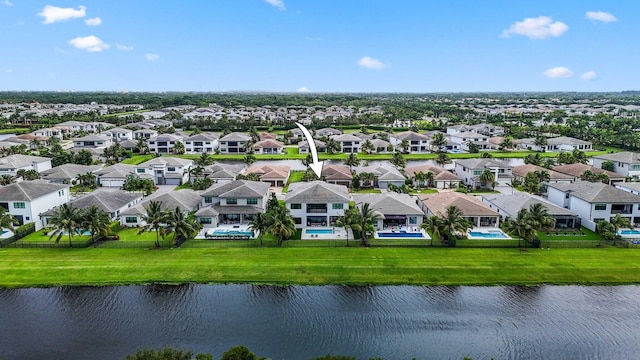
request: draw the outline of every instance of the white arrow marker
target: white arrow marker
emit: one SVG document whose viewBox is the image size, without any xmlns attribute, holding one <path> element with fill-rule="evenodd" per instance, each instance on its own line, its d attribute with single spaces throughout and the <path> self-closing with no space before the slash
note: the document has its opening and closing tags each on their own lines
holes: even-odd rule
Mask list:
<svg viewBox="0 0 640 360">
<path fill-rule="evenodd" d="M 296 125 L 299 127 L 307 141 L 311 152 L 313 163 L 308 166 L 315 172 L 318 177 L 321 177 L 321 173 L 323 166 L 323 162 L 318 160 L 318 156 L 315 142 L 312 136 L 307 128 L 301 124 L 296 122 Z"/>
</svg>

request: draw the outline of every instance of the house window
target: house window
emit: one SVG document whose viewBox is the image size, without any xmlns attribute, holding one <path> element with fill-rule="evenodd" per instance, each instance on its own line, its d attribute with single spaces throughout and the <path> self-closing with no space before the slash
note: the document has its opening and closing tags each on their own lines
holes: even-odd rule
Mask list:
<svg viewBox="0 0 640 360">
<path fill-rule="evenodd" d="M 237 198 L 229 198 L 227 199 L 226 200 L 226 204 L 229 205 L 236 205 L 237 203 Z"/>
<path fill-rule="evenodd" d="M 606 210 L 607 207 L 606 204 L 595 204 L 594 209 L 595 210 Z"/>
<path fill-rule="evenodd" d="M 333 203 L 332 205 L 332 209 L 336 210 L 337 209 L 343 209 L 343 203 Z"/>
<path fill-rule="evenodd" d="M 258 203 L 258 199 L 256 198 L 248 198 L 247 200 L 247 204 L 250 205 L 257 205 Z"/>
<path fill-rule="evenodd" d="M 175 169 L 177 168 L 173 167 L 169 167 L 168 166 L 167 171 L 171 172 L 175 172 Z"/>
<path fill-rule="evenodd" d="M 145 169 L 143 168 L 139 168 L 135 170 L 137 171 L 135 172 L 140 173 L 145 173 Z"/>
<path fill-rule="evenodd" d="M 634 164 L 633 166 L 632 164 L 632 169 L 635 170 L 636 170 L 640 169 L 640 164 Z"/>
<path fill-rule="evenodd" d="M 204 197 L 204 203 L 208 204 L 212 203 L 212 197 Z"/>
<path fill-rule="evenodd" d="M 410 216 L 409 219 L 409 224 L 415 225 L 416 223 L 417 225 L 417 217 L 415 216 Z"/>
<path fill-rule="evenodd" d="M 292 203 L 291 205 L 291 209 L 294 210 L 301 209 L 301 204 L 299 203 Z"/>
<path fill-rule="evenodd" d="M 13 205 L 14 209 L 24 209 L 26 207 L 24 202 L 14 202 Z"/>
<path fill-rule="evenodd" d="M 212 224 L 212 219 L 207 217 L 208 218 L 200 218 L 200 223 L 203 224 Z"/>
<path fill-rule="evenodd" d="M 30 217 L 29 216 L 25 216 L 25 220 L 28 221 L 30 221 Z"/>
<path fill-rule="evenodd" d="M 137 223 L 138 221 L 137 222 L 137 217 L 125 217 L 125 223 L 129 224 L 133 223 Z"/>
<path fill-rule="evenodd" d="M 480 170 L 474 170 L 473 173 L 473 175 L 481 175 L 482 173 L 482 171 Z"/>
<path fill-rule="evenodd" d="M 301 225 L 302 223 L 302 219 L 299 217 L 294 217 L 293 220 L 294 218 L 294 223 L 297 225 Z"/>
</svg>

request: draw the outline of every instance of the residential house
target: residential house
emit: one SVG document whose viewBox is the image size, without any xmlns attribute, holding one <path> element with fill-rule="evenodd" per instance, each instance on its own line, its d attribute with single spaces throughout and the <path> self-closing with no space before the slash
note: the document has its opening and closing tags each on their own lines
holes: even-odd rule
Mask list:
<svg viewBox="0 0 640 360">
<path fill-rule="evenodd" d="M 301 154 L 309 154 L 310 152 L 310 147 L 308 141 L 305 140 L 298 143 L 298 152 Z M 327 151 L 327 147 L 325 142 L 318 140 L 314 139 L 314 142 L 316 146 L 316 149 L 318 153 Z"/>
<path fill-rule="evenodd" d="M 395 134 L 389 135 L 389 141 L 396 149 L 401 151 L 405 151 L 409 153 L 428 153 L 430 150 L 430 137 L 426 135 L 421 134 L 411 131 L 407 131 Z M 406 147 L 402 145 L 406 145 Z"/>
<path fill-rule="evenodd" d="M 632 224 L 640 224 L 640 195 L 625 191 L 615 187 L 598 182 L 577 181 L 570 184 L 563 183 L 549 184 L 548 189 L 548 200 L 557 205 L 565 208 L 580 216 L 582 225 L 593 231 L 596 231 L 596 223 L 601 220 L 610 221 L 611 218 L 618 214 L 629 219 Z"/>
<path fill-rule="evenodd" d="M 145 226 L 144 217 L 147 213 L 146 209 L 152 200 L 161 203 L 161 211 L 173 211 L 177 206 L 182 212 L 187 213 L 199 209 L 201 201 L 201 197 L 199 193 L 188 189 L 183 190 L 166 192 L 151 196 L 120 212 L 120 225 L 126 227 L 132 227 Z"/>
<path fill-rule="evenodd" d="M 640 195 L 640 182 L 619 182 L 612 185 L 616 187 L 616 188 L 633 193 L 634 194 Z"/>
<path fill-rule="evenodd" d="M 482 123 L 481 124 L 469 125 L 456 125 L 448 126 L 446 130 L 447 134 L 453 135 L 461 133 L 469 132 L 486 135 L 487 136 L 496 136 L 504 134 L 504 127 L 494 125 L 490 124 Z"/>
<path fill-rule="evenodd" d="M 185 154 L 189 154 L 214 153 L 218 146 L 218 141 L 219 135 L 212 133 L 198 133 L 200 134 L 193 135 L 184 139 Z"/>
<path fill-rule="evenodd" d="M 574 177 L 572 176 L 539 166 L 531 164 L 525 164 L 523 165 L 514 166 L 512 170 L 513 177 L 517 180 L 523 182 L 528 173 L 543 172 L 548 173 L 550 178 L 549 183 L 556 183 L 561 182 L 570 183 L 574 181 Z"/>
<path fill-rule="evenodd" d="M 547 139 L 546 151 L 572 151 L 575 149 L 582 151 L 588 151 L 592 150 L 592 144 L 591 142 L 573 138 L 571 137 L 562 136 L 562 137 L 551 138 Z"/>
<path fill-rule="evenodd" d="M 513 167 L 505 162 L 499 160 L 488 158 L 478 158 L 476 159 L 466 159 L 454 160 L 455 166 L 454 171 L 457 176 L 462 179 L 462 183 L 473 188 L 473 189 L 488 188 L 493 188 L 493 184 L 485 184 L 480 180 L 480 176 L 485 170 L 489 169 L 494 174 L 494 181 L 499 185 L 503 185 L 510 184 L 512 177 L 512 171 Z"/>
<path fill-rule="evenodd" d="M 94 175 L 96 175 L 99 186 L 104 187 L 109 187 L 122 188 L 126 180 L 127 176 L 132 174 L 136 174 L 136 166 L 132 165 L 118 163 L 110 166 L 105 167 L 99 170 L 93 171 Z"/>
<path fill-rule="evenodd" d="M 381 194 L 352 194 L 353 200 L 357 207 L 362 208 L 363 204 L 368 203 L 370 208 L 379 215 L 379 219 L 374 223 L 376 230 L 383 230 L 393 228 L 405 229 L 410 227 L 419 228 L 423 221 L 425 214 L 414 198 L 407 194 L 402 194 L 394 192 L 386 192 Z"/>
<path fill-rule="evenodd" d="M 341 149 L 341 152 L 346 153 L 358 153 L 361 151 L 361 147 L 363 142 L 362 139 L 350 134 L 344 134 L 342 135 L 332 135 L 331 138 L 339 144 Z"/>
<path fill-rule="evenodd" d="M 291 183 L 285 198 L 285 205 L 290 211 L 297 228 L 301 228 L 317 226 L 335 226 L 337 219 L 344 215 L 344 210 L 349 207 L 350 198 L 347 187 L 340 185 L 330 184 L 320 181 L 314 181 L 310 182 Z"/>
<path fill-rule="evenodd" d="M 134 139 L 133 130 L 117 127 L 112 128 L 102 132 L 99 134 L 108 137 L 111 139 L 112 143 L 121 143 L 126 141 L 130 141 Z"/>
<path fill-rule="evenodd" d="M 159 135 L 158 131 L 151 129 L 141 129 L 133 131 L 133 136 L 134 140 L 140 139 L 144 139 L 147 140 L 151 138 L 155 137 Z"/>
<path fill-rule="evenodd" d="M 60 140 L 63 140 L 66 133 L 68 133 L 68 128 L 60 126 L 55 126 L 53 127 L 45 128 L 33 131 L 32 133 L 34 136 L 46 138 L 56 138 Z"/>
<path fill-rule="evenodd" d="M 387 153 L 393 151 L 393 146 L 390 142 L 380 139 L 374 138 L 369 140 L 373 146 L 373 151 L 370 152 L 374 153 Z M 363 143 L 363 146 L 365 142 L 366 144 L 366 139 Z"/>
<path fill-rule="evenodd" d="M 37 231 L 43 228 L 43 223 L 39 215 L 59 205 L 69 202 L 70 197 L 70 185 L 50 183 L 45 181 L 36 180 L 34 181 L 25 181 L 0 187 L 0 207 L 4 208 L 17 219 L 19 225 L 33 222 Z"/>
<path fill-rule="evenodd" d="M 376 165 L 366 166 L 362 166 L 354 168 L 355 174 L 361 175 L 364 173 L 371 173 L 374 175 L 371 183 L 361 180 L 361 187 L 367 187 L 371 186 L 382 189 L 387 189 L 391 185 L 401 186 L 405 184 L 406 178 L 400 171 L 387 162 L 383 162 Z"/>
<path fill-rule="evenodd" d="M 532 205 L 540 203 L 545 206 L 549 215 L 555 219 L 555 229 L 580 229 L 581 225 L 581 221 L 580 216 L 564 208 L 547 201 L 540 197 L 530 194 L 522 192 L 515 192 L 512 194 L 486 194 L 482 195 L 483 202 L 501 215 L 503 220 L 507 218 L 517 218 L 518 212 L 522 209 L 529 209 Z"/>
<path fill-rule="evenodd" d="M 251 142 L 251 136 L 244 133 L 235 132 L 228 134 L 219 139 L 219 147 L 220 153 L 225 154 L 245 154 L 247 151 L 247 144 Z"/>
<path fill-rule="evenodd" d="M 279 187 L 284 187 L 289 180 L 290 172 L 291 167 L 284 165 L 273 165 L 268 164 L 264 165 L 259 165 L 253 166 L 247 169 L 244 173 L 246 175 L 253 173 L 257 174 L 260 178 L 260 182 L 265 182 L 270 184 L 270 186 Z"/>
<path fill-rule="evenodd" d="M 42 179 L 54 183 L 69 184 L 73 185 L 73 181 L 80 175 L 88 173 L 92 173 L 102 168 L 102 165 L 88 165 L 68 164 L 64 164 L 59 166 L 46 170 L 40 173 Z"/>
<path fill-rule="evenodd" d="M 270 139 L 265 139 L 267 140 L 262 140 L 255 143 L 253 147 L 255 154 L 284 154 L 284 143 L 276 140 Z"/>
<path fill-rule="evenodd" d="M 70 201 L 68 205 L 81 209 L 86 209 L 94 206 L 108 214 L 112 221 L 119 220 L 121 212 L 126 210 L 140 202 L 143 198 L 142 193 L 129 192 L 121 190 L 98 190 Z M 45 228 L 48 222 L 48 221 L 55 212 L 55 208 L 40 214 Z"/>
<path fill-rule="evenodd" d="M 36 170 L 39 174 L 46 170 L 51 169 L 52 166 L 51 159 L 52 158 L 19 154 L 15 154 L 0 158 L 0 176 L 5 175 L 16 176 L 19 170 Z"/>
<path fill-rule="evenodd" d="M 485 135 L 469 131 L 467 132 L 462 132 L 448 135 L 448 139 L 452 142 L 459 144 L 461 149 L 466 151 L 470 151 L 470 144 L 475 144 L 479 150 L 485 150 L 490 148 L 489 137 Z"/>
<path fill-rule="evenodd" d="M 640 154 L 633 152 L 620 152 L 611 154 L 597 155 L 592 157 L 593 167 L 602 168 L 602 164 L 607 161 L 613 162 L 614 166 L 614 172 L 625 177 L 631 177 L 637 180 L 640 178 Z"/>
<path fill-rule="evenodd" d="M 322 128 L 314 131 L 314 136 L 319 138 L 324 137 L 329 137 L 334 136 L 341 135 L 344 133 L 343 132 L 337 129 L 333 128 Z"/>
<path fill-rule="evenodd" d="M 302 131 L 298 128 L 293 128 L 288 131 L 288 136 L 286 140 L 287 140 L 289 144 L 295 144 L 304 139 L 304 135 Z"/>
<path fill-rule="evenodd" d="M 87 135 L 73 140 L 74 148 L 105 148 L 111 146 L 112 142 L 111 138 L 106 136 L 93 134 Z"/>
<path fill-rule="evenodd" d="M 214 183 L 221 183 L 234 181 L 236 179 L 237 175 L 242 173 L 245 168 L 245 165 L 241 163 L 222 163 L 218 162 L 212 165 L 205 166 L 203 172 L 201 176 L 197 177 L 191 176 L 191 182 L 196 178 L 208 178 L 212 179 Z"/>
<path fill-rule="evenodd" d="M 196 217 L 205 228 L 215 228 L 224 224 L 249 224 L 257 213 L 266 213 L 266 206 L 269 196 L 269 184 L 263 182 L 259 182 L 243 180 L 237 180 L 229 182 L 216 183 L 201 194 L 201 204 L 200 209 L 195 213 Z"/>
<path fill-rule="evenodd" d="M 348 166 L 344 165 L 333 165 L 325 163 L 322 170 L 321 175 L 324 181 L 331 184 L 341 185 L 350 188 L 352 183 L 353 177 L 352 173 Z"/>
<path fill-rule="evenodd" d="M 613 184 L 617 182 L 623 182 L 626 180 L 625 176 L 609 171 L 598 168 L 587 164 L 576 163 L 574 164 L 557 165 L 553 167 L 554 171 L 562 173 L 568 175 L 572 177 L 574 181 L 580 180 L 582 175 L 587 171 L 591 171 L 593 174 L 598 175 L 602 173 L 606 174 L 609 178 L 609 184 Z"/>
<path fill-rule="evenodd" d="M 433 178 L 431 186 L 440 189 L 453 189 L 458 188 L 461 181 L 460 178 L 451 172 L 440 167 L 428 165 L 420 165 L 405 168 L 406 175 L 413 180 L 414 186 L 418 186 L 425 187 L 430 184 L 420 181 L 420 183 L 415 179 L 415 175 L 420 172 L 426 174 L 430 172 L 433 174 Z"/>
<path fill-rule="evenodd" d="M 173 157 L 157 157 L 135 166 L 136 173 L 140 178 L 147 179 L 153 179 L 156 185 L 180 185 L 189 181 L 189 171 L 193 164 L 192 160 Z"/>
<path fill-rule="evenodd" d="M 177 143 L 183 143 L 183 137 L 179 135 L 175 134 L 159 134 L 158 136 L 150 138 L 147 141 L 150 152 L 160 154 L 170 154 L 174 152 L 174 148 Z"/>
<path fill-rule="evenodd" d="M 441 216 L 445 215 L 449 207 L 455 206 L 461 210 L 464 218 L 470 222 L 475 227 L 499 227 L 500 219 L 500 214 L 482 202 L 479 198 L 461 193 L 457 192 L 448 192 L 444 193 L 424 194 L 416 195 L 419 201 L 418 204 L 428 217 L 435 216 Z"/>
</svg>

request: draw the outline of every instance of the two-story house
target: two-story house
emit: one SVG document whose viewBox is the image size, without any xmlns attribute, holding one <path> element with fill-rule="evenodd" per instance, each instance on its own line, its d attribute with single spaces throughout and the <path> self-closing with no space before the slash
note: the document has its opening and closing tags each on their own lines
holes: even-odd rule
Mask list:
<svg viewBox="0 0 640 360">
<path fill-rule="evenodd" d="M 112 141 L 110 137 L 105 136 L 101 135 L 91 134 L 90 135 L 84 136 L 73 140 L 74 148 L 104 148 L 108 147 L 112 145 Z"/>
<path fill-rule="evenodd" d="M 284 143 L 273 139 L 267 139 L 256 142 L 253 147 L 256 154 L 284 154 Z"/>
<path fill-rule="evenodd" d="M 141 129 L 133 131 L 133 134 L 134 140 L 140 139 L 144 139 L 147 140 L 154 137 L 158 136 L 158 131 L 151 129 Z"/>
<path fill-rule="evenodd" d="M 234 180 L 236 181 L 216 183 L 201 193 L 201 204 L 200 208 L 195 215 L 205 229 L 218 227 L 222 225 L 245 225 L 244 228 L 252 221 L 255 214 L 266 212 L 266 205 L 270 194 L 268 183 L 243 180 Z"/>
<path fill-rule="evenodd" d="M 631 177 L 637 180 L 640 178 L 640 154 L 633 152 L 620 152 L 611 154 L 597 155 L 592 157 L 594 167 L 601 168 L 603 163 L 607 161 L 613 162 L 614 166 L 614 172 L 625 177 Z"/>
<path fill-rule="evenodd" d="M 179 135 L 173 134 L 159 134 L 158 136 L 154 137 L 148 139 L 147 144 L 148 142 L 149 151 L 153 153 L 164 154 L 169 154 L 174 152 L 174 148 L 177 143 L 183 143 L 183 137 Z"/>
<path fill-rule="evenodd" d="M 184 139 L 185 154 L 189 154 L 214 153 L 218 146 L 218 140 L 219 136 L 213 133 L 202 133 L 193 135 Z"/>
<path fill-rule="evenodd" d="M 229 134 L 228 134 L 219 139 L 219 149 L 221 154 L 243 154 L 247 153 L 247 145 L 252 139 L 250 135 L 244 133 L 234 132 Z"/>
<path fill-rule="evenodd" d="M 363 143 L 362 139 L 350 134 L 344 134 L 340 135 L 334 135 L 330 137 L 339 144 L 341 149 L 341 152 L 346 153 L 358 153 L 361 151 L 362 143 Z"/>
<path fill-rule="evenodd" d="M 134 139 L 133 131 L 128 129 L 117 127 L 115 127 L 102 132 L 99 134 L 110 138 L 113 143 L 121 143 L 126 141 L 130 141 Z"/>
<path fill-rule="evenodd" d="M 150 196 L 126 209 L 120 211 L 119 217 L 121 226 L 126 227 L 134 227 L 145 226 L 144 216 L 147 214 L 147 209 L 152 201 L 160 203 L 161 211 L 173 211 L 177 207 L 184 213 L 188 213 L 199 208 L 201 200 L 200 193 L 187 189 L 177 191 L 171 191 Z"/>
<path fill-rule="evenodd" d="M 391 134 L 389 137 L 389 141 L 397 150 L 410 153 L 426 153 L 430 151 L 430 145 L 429 143 L 430 139 L 427 135 L 421 134 L 411 131 L 407 131 L 396 134 Z"/>
<path fill-rule="evenodd" d="M 320 226 L 325 227 L 334 225 L 339 217 L 344 216 L 344 209 L 348 209 L 350 200 L 348 190 L 345 186 L 325 183 L 321 181 L 313 181 L 311 182 L 300 182 L 290 184 L 288 191 L 285 198 L 285 205 L 290 211 L 297 228 L 314 227 Z"/>
<path fill-rule="evenodd" d="M 640 224 L 640 196 L 599 182 L 577 181 L 571 184 L 561 183 L 549 184 L 548 189 L 548 200 L 557 205 L 567 209 L 581 217 L 581 224 L 594 232 L 596 229 L 596 223 L 601 220 L 608 221 L 617 214 L 629 219 L 632 224 Z"/>
<path fill-rule="evenodd" d="M 469 131 L 467 132 L 462 132 L 448 135 L 448 137 L 451 141 L 455 143 L 460 144 L 460 149 L 469 151 L 470 147 L 470 144 L 475 144 L 479 150 L 485 150 L 490 148 L 489 137 L 485 135 Z"/>
<path fill-rule="evenodd" d="M 479 177 L 488 169 L 493 173 L 494 182 L 498 185 L 502 185 L 509 184 L 512 178 L 512 171 L 513 167 L 502 161 L 489 158 L 478 158 L 476 159 L 460 159 L 454 161 L 455 165 L 454 172 L 462 180 L 463 184 L 470 186 L 474 189 L 485 188 L 493 188 L 493 184 L 483 183 Z"/>
<path fill-rule="evenodd" d="M 192 160 L 173 157 L 159 157 L 147 161 L 135 166 L 135 172 L 140 178 L 153 179 L 156 185 L 180 185 L 189 181 L 189 171 L 193 164 Z"/>
<path fill-rule="evenodd" d="M 44 225 L 39 215 L 59 205 L 69 202 L 70 198 L 70 185 L 50 183 L 45 181 L 34 180 L 36 181 L 25 181 L 4 186 L 0 186 L 0 206 L 4 208 L 18 220 L 19 225 L 34 222 L 36 230 L 42 229 Z"/>
<path fill-rule="evenodd" d="M 40 173 L 52 168 L 51 158 L 19 154 L 15 154 L 0 158 L 0 176 L 5 175 L 16 176 L 19 170 L 35 170 Z"/>
</svg>

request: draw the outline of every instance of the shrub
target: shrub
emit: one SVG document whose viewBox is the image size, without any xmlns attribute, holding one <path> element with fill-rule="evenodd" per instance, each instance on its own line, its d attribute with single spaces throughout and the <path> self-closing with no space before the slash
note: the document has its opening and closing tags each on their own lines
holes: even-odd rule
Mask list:
<svg viewBox="0 0 640 360">
<path fill-rule="evenodd" d="M 16 241 L 34 232 L 35 232 L 35 223 L 31 222 L 23 225 L 19 227 L 14 230 L 14 240 Z"/>
</svg>

